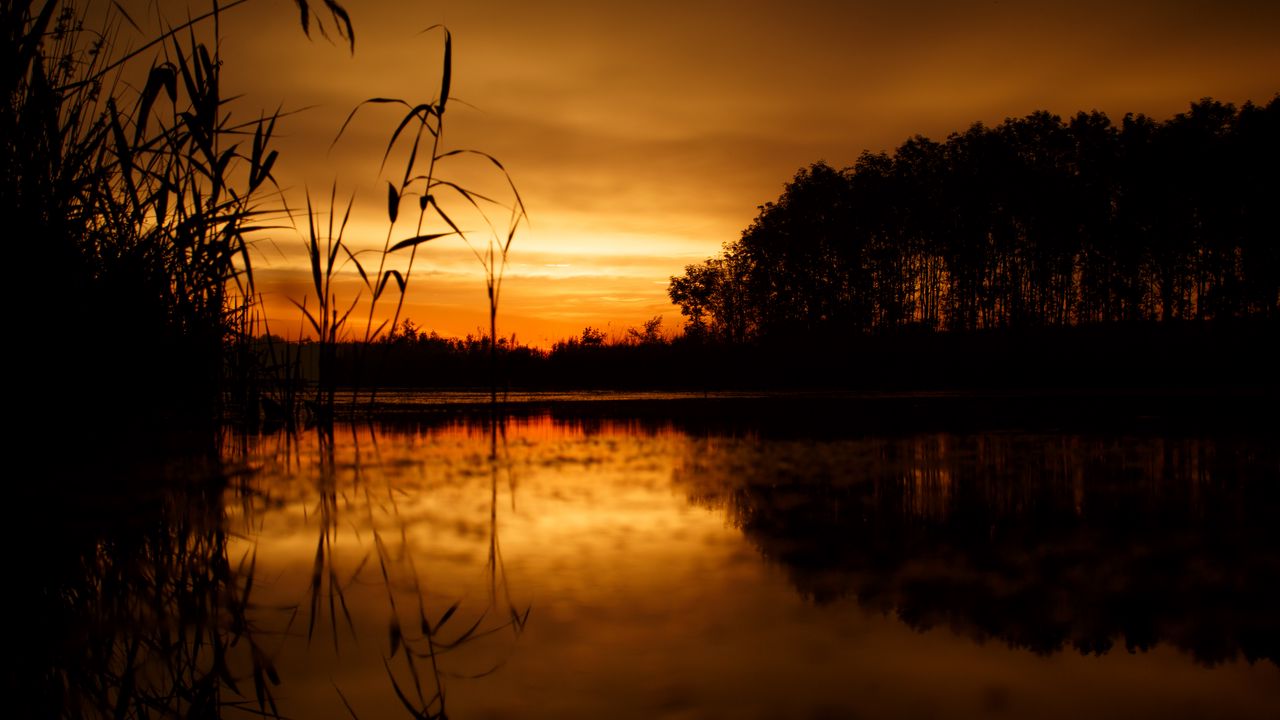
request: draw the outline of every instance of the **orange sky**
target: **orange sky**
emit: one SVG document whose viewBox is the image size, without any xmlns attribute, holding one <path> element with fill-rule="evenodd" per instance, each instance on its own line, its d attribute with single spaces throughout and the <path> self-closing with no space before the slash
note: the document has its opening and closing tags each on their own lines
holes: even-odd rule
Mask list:
<svg viewBox="0 0 1280 720">
<path fill-rule="evenodd" d="M 302 205 L 304 187 L 325 198 L 336 180 L 342 197 L 355 191 L 357 210 L 346 240 L 357 248 L 381 247 L 386 231 L 386 178 L 377 168 L 383 146 L 399 117 L 387 109 L 363 113 L 333 151 L 327 149 L 343 119 L 359 100 L 376 95 L 427 103 L 439 93 L 441 36 L 417 31 L 444 22 L 454 33 L 453 99 L 446 117 L 445 147 L 483 149 L 504 161 L 525 199 L 530 219 L 513 244 L 500 311 L 499 332 L 539 346 L 594 325 L 617 334 L 659 313 L 670 330 L 680 325 L 679 313 L 666 299 L 667 278 L 732 242 L 799 167 L 818 160 L 849 166 L 862 150 L 887 151 L 917 132 L 938 139 L 975 121 L 993 123 L 1043 108 L 1062 114 L 1097 108 L 1118 119 L 1128 110 L 1166 118 L 1204 95 L 1231 102 L 1268 101 L 1280 88 L 1280 3 L 1255 1 L 1047 2 L 900 0 L 893 2 L 667 2 L 624 4 L 579 1 L 347 2 L 356 30 L 356 51 L 303 36 L 290 0 L 262 0 L 231 14 L 224 22 L 224 92 L 241 94 L 237 110 L 311 108 L 282 122 L 276 173 L 294 207 Z M 465 335 L 488 323 L 481 266 L 459 240 L 449 238 L 422 247 L 405 305 L 414 322 L 447 335 Z M 301 235 L 278 230 L 259 243 L 257 278 L 267 297 L 274 332 L 296 336 L 300 315 L 287 303 L 308 293 Z M 461 182 L 494 189 L 478 165 L 459 164 L 446 172 Z M 343 302 L 355 297 L 361 283 L 349 266 L 337 286 Z M 412 234 L 402 219 L 393 239 Z"/>
</svg>

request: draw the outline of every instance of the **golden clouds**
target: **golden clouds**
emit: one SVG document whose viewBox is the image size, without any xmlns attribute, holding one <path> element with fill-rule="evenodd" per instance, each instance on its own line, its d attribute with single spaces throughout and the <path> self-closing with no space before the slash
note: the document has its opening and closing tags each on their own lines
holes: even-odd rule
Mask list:
<svg viewBox="0 0 1280 720">
<path fill-rule="evenodd" d="M 445 145 L 483 149 L 502 159 L 520 185 L 532 222 L 516 239 L 501 325 L 529 337 L 534 326 L 633 325 L 660 311 L 678 322 L 665 297 L 665 278 L 735 238 L 797 168 L 822 158 L 837 166 L 851 164 L 862 150 L 885 151 L 917 132 L 937 138 L 977 121 L 992 123 L 1039 109 L 1065 114 L 1097 108 L 1117 117 L 1130 110 L 1165 117 L 1206 95 L 1230 102 L 1267 101 L 1280 87 L 1279 4 L 1272 2 L 1002 2 L 907 0 L 898 2 L 662 2 L 628 5 L 586 2 L 350 3 L 357 32 L 356 53 L 301 37 L 290 3 L 261 3 L 227 18 L 226 86 L 245 95 L 244 107 L 314 107 L 285 122 L 279 177 L 297 208 L 304 186 L 326 193 L 335 176 L 343 193 L 357 189 L 359 247 L 380 248 L 385 234 L 378 164 L 394 120 L 391 113 L 365 112 L 331 151 L 334 133 L 356 101 L 378 95 L 426 101 L 435 95 L 441 63 L 437 37 L 416 32 L 439 21 L 455 32 L 454 96 L 471 104 L 451 107 Z M 423 247 L 425 275 L 412 287 L 408 304 L 432 315 L 414 319 L 427 327 L 474 329 L 485 296 L 478 265 L 454 242 Z M 449 169 L 467 183 L 492 181 L 478 165 Z M 272 272 L 292 267 L 278 256 Z"/>
</svg>

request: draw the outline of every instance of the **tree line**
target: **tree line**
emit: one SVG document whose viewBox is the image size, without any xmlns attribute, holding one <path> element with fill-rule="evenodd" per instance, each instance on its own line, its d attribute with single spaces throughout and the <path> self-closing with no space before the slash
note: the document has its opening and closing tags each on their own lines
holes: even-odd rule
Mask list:
<svg viewBox="0 0 1280 720">
<path fill-rule="evenodd" d="M 722 253 L 671 278 L 669 296 L 685 316 L 687 334 L 719 342 L 924 330 L 966 331 L 1180 321 L 1274 320 L 1280 317 L 1280 237 L 1275 215 L 1280 182 L 1280 94 L 1265 105 L 1234 106 L 1205 98 L 1167 121 L 1128 113 L 1118 125 L 1102 112 L 1081 112 L 1067 120 L 1044 110 L 991 127 L 978 123 L 939 142 L 915 135 L 890 154 L 864 152 L 852 167 L 837 169 L 821 161 L 799 171 L 776 202 L 766 203 L 738 240 L 725 244 Z"/>
</svg>

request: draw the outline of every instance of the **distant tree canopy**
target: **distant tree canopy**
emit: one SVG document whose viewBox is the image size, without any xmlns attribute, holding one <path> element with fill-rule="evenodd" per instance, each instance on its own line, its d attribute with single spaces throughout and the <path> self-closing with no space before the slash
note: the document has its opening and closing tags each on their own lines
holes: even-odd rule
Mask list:
<svg viewBox="0 0 1280 720">
<path fill-rule="evenodd" d="M 850 169 L 838 170 L 820 162 L 798 171 L 777 202 L 764 204 L 754 222 L 720 254 L 670 279 L 669 296 L 686 317 L 686 333 L 729 342 L 812 334 L 929 329 L 968 330 L 1151 321 L 1280 318 L 1280 95 L 1266 105 L 1236 107 L 1206 98 L 1166 122 L 1131 113 L 1117 126 L 1102 112 L 1080 113 L 1067 121 L 1043 111 L 990 128 L 977 124 L 938 143 L 916 135 L 891 154 L 864 153 Z"/>
</svg>

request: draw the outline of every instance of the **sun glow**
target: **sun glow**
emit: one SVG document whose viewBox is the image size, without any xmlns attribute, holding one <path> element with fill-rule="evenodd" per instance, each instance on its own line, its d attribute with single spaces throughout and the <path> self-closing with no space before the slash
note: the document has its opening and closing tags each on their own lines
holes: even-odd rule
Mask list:
<svg viewBox="0 0 1280 720">
<path fill-rule="evenodd" d="M 512 246 L 499 309 L 499 333 L 543 346 L 591 325 L 621 330 L 662 314 L 670 328 L 681 324 L 665 293 L 666 279 L 731 243 L 799 168 L 821 159 L 837 167 L 852 164 L 863 151 L 886 152 L 917 132 L 939 140 L 976 122 L 994 124 L 1041 109 L 1066 115 L 1098 108 L 1116 118 L 1133 111 L 1166 118 L 1204 95 L 1232 103 L 1266 102 L 1278 91 L 1270 67 L 1280 66 L 1280 44 L 1261 29 L 1280 23 L 1280 5 L 1262 3 L 1235 5 L 1227 13 L 1211 3 L 1105 5 L 1101 3 L 992 5 L 988 3 L 855 4 L 802 3 L 727 14 L 714 7 L 676 5 L 653 14 L 579 3 L 531 7 L 515 3 L 410 7 L 384 1 L 352 7 L 357 51 L 303 38 L 291 3 L 256 3 L 226 16 L 225 85 L 242 93 L 241 107 L 309 108 L 282 120 L 276 178 L 296 210 L 304 192 L 339 183 L 339 197 L 357 190 L 356 211 L 348 234 L 353 246 L 378 252 L 386 240 L 385 171 L 378 166 L 397 119 L 388 108 L 365 108 L 335 145 L 336 132 L 357 102 L 376 95 L 428 102 L 439 92 L 440 48 L 418 29 L 445 22 L 454 35 L 453 102 L 443 139 L 447 148 L 477 148 L 500 159 L 521 192 L 530 217 Z M 455 337 L 488 326 L 481 266 L 464 245 L 451 239 L 423 246 L 404 306 L 416 324 Z M 291 303 L 307 292 L 301 243 L 284 236 L 263 247 L 261 283 L 273 330 L 292 335 L 299 314 Z M 484 163 L 453 162 L 444 170 L 462 184 L 490 182 Z M 357 294 L 354 269 L 347 267 L 338 288 L 348 304 Z M 392 242 L 412 233 L 402 217 Z M 279 26 L 269 44 L 256 29 Z M 364 332 L 356 311 L 349 331 Z"/>
</svg>

